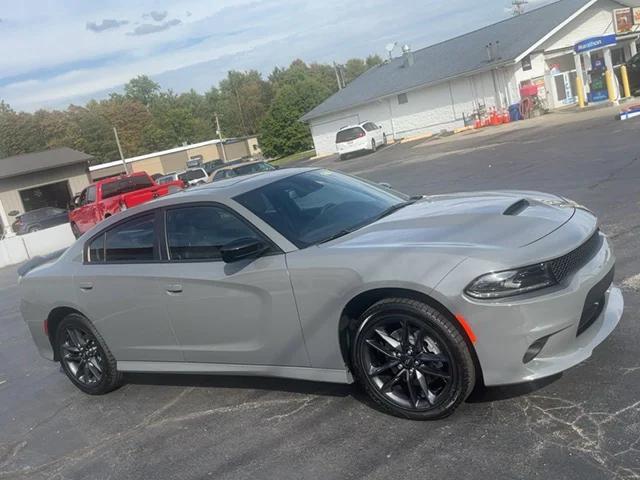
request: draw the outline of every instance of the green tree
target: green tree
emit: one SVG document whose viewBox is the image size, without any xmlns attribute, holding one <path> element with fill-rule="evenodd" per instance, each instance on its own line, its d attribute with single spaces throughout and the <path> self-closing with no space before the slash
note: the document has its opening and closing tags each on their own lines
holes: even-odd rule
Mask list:
<svg viewBox="0 0 640 480">
<path fill-rule="evenodd" d="M 273 157 L 286 155 L 312 148 L 313 144 L 309 128 L 306 124 L 299 121 L 300 117 L 323 101 L 330 93 L 328 89 L 318 81 L 312 78 L 304 78 L 296 82 L 284 84 L 279 88 L 270 108 L 262 124 L 262 134 L 260 142 L 265 155 Z"/>
<path fill-rule="evenodd" d="M 131 99 L 136 100 L 143 104 L 148 106 L 158 94 L 160 90 L 160 85 L 152 80 L 147 75 L 141 75 L 129 81 L 124 87 L 125 96 Z"/>
<path fill-rule="evenodd" d="M 254 70 L 246 72 L 230 71 L 225 79 L 220 82 L 218 89 L 219 94 L 218 107 L 222 126 L 225 136 L 242 136 L 258 133 L 262 120 L 268 109 L 272 97 L 270 84 L 262 79 L 261 74 Z"/>
</svg>

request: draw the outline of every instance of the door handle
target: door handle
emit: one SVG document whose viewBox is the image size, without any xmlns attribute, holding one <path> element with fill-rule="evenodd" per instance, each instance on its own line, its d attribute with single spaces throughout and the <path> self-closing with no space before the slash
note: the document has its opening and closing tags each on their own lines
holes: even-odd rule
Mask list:
<svg viewBox="0 0 640 480">
<path fill-rule="evenodd" d="M 183 289 L 182 285 L 178 284 L 174 284 L 172 285 L 168 285 L 166 288 L 167 293 L 172 294 L 176 294 L 184 292 L 183 291 Z"/>
<path fill-rule="evenodd" d="M 93 282 L 82 282 L 79 284 L 79 288 L 84 291 L 88 291 L 92 290 L 94 286 Z"/>
</svg>

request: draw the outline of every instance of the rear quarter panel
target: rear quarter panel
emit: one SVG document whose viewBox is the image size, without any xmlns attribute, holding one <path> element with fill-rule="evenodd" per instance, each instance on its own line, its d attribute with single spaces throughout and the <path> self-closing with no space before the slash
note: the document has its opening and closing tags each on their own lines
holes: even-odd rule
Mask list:
<svg viewBox="0 0 640 480">
<path fill-rule="evenodd" d="M 44 330 L 44 322 L 48 317 L 52 310 L 58 307 L 67 307 L 79 310 L 77 305 L 73 287 L 73 275 L 63 267 L 63 262 L 57 261 L 38 268 L 30 272 L 19 280 L 19 285 L 21 293 L 21 299 L 20 310 L 23 318 L 27 325 L 39 352 L 45 359 L 54 360 L 53 350 L 49 339 Z"/>
</svg>

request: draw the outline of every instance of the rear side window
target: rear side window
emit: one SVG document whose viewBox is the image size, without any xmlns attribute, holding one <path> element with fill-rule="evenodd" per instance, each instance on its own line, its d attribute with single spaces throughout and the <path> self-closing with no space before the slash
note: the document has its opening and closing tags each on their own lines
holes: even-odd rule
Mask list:
<svg viewBox="0 0 640 480">
<path fill-rule="evenodd" d="M 207 176 L 205 172 L 203 170 L 199 169 L 194 169 L 196 170 L 190 170 L 183 173 L 179 175 L 179 179 L 185 182 L 199 179 L 204 178 Z"/>
<path fill-rule="evenodd" d="M 122 194 L 141 189 L 151 187 L 153 186 L 152 180 L 148 177 L 144 175 L 136 175 L 138 176 L 127 177 L 103 184 L 102 189 L 102 198 L 104 199 L 116 196 Z"/>
<path fill-rule="evenodd" d="M 378 128 L 375 124 L 371 122 L 368 122 L 363 125 L 363 127 L 368 131 L 373 131 L 378 129 Z"/>
<path fill-rule="evenodd" d="M 360 127 L 352 127 L 338 132 L 336 138 L 336 143 L 340 143 L 349 141 L 365 136 L 364 130 Z"/>
<path fill-rule="evenodd" d="M 215 261 L 221 259 L 220 248 L 230 242 L 244 238 L 259 238 L 258 234 L 248 225 L 234 214 L 224 209 L 210 205 L 193 206 L 169 209 L 166 213 L 166 234 L 170 261 L 209 260 Z"/>
<path fill-rule="evenodd" d="M 105 235 L 105 260 L 107 263 L 114 262 L 137 262 L 152 261 L 157 259 L 156 252 L 155 215 L 151 214 L 136 218 L 122 223 L 107 231 Z"/>
<path fill-rule="evenodd" d="M 105 257 L 104 244 L 105 236 L 106 235 L 102 234 L 91 242 L 88 249 L 88 261 L 92 263 L 97 263 L 105 261 Z"/>
</svg>

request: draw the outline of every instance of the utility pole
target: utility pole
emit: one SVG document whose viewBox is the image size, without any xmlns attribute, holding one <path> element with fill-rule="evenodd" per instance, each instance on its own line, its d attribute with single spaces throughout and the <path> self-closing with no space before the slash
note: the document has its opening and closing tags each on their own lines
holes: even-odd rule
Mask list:
<svg viewBox="0 0 640 480">
<path fill-rule="evenodd" d="M 222 153 L 223 158 L 223 162 L 226 163 L 227 161 L 224 143 L 220 126 L 219 118 L 217 113 L 214 113 L 215 118 L 218 138 L 220 142 Z"/>
<path fill-rule="evenodd" d="M 333 63 L 334 70 L 336 77 L 337 83 L 340 91 L 343 87 L 344 89 L 343 80 L 339 71 L 339 68 L 335 61 Z"/>
<path fill-rule="evenodd" d="M 113 130 L 118 149 L 125 171 L 128 175 L 129 172 L 123 153 L 121 145 L 119 139 L 117 130 L 115 126 L 114 125 Z"/>
</svg>

